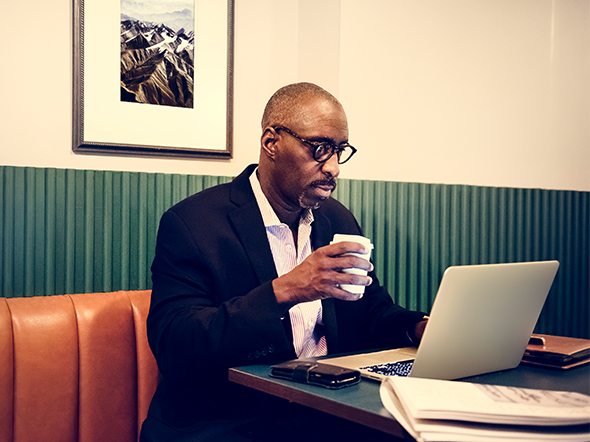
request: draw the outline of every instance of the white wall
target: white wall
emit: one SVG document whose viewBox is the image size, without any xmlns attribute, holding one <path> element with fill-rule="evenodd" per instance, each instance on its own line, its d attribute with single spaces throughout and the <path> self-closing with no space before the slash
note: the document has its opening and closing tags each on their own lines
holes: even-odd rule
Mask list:
<svg viewBox="0 0 590 442">
<path fill-rule="evenodd" d="M 234 119 L 234 159 L 226 160 L 149 159 L 78 155 L 72 153 L 72 5 L 70 0 L 0 2 L 2 57 L 0 80 L 0 165 L 196 174 L 235 175 L 258 158 L 259 119 L 266 100 L 279 86 L 296 81 L 316 81 L 338 96 L 348 111 L 351 143 L 360 149 L 358 155 L 341 170 L 344 178 L 576 190 L 590 191 L 590 4 L 588 0 L 362 0 L 236 0 Z"/>
</svg>

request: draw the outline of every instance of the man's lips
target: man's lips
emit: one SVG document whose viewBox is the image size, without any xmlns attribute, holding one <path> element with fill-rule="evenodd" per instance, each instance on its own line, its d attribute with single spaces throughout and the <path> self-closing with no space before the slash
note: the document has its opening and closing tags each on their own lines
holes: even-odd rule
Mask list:
<svg viewBox="0 0 590 442">
<path fill-rule="evenodd" d="M 328 180 L 318 180 L 311 183 L 311 186 L 314 187 L 319 188 L 323 190 L 331 191 L 335 189 L 336 185 L 336 180 L 332 179 Z"/>
<path fill-rule="evenodd" d="M 313 186 L 321 190 L 326 191 L 330 191 L 330 192 L 334 190 L 334 186 L 332 185 L 316 185 L 318 186 Z"/>
<path fill-rule="evenodd" d="M 316 181 L 311 185 L 322 198 L 328 198 L 335 188 L 336 186 L 336 182 L 334 181 Z"/>
</svg>

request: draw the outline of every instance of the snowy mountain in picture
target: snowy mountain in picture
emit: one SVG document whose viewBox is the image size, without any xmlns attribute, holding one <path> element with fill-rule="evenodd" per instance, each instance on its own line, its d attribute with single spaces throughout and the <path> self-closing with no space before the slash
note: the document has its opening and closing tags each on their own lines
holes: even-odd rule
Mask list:
<svg viewBox="0 0 590 442">
<path fill-rule="evenodd" d="M 122 7 L 120 35 L 121 49 L 121 101 L 192 108 L 194 91 L 194 7 L 188 8 L 185 1 L 150 1 L 139 3 L 122 0 Z M 177 11 L 166 11 L 161 5 L 184 8 Z"/>
</svg>

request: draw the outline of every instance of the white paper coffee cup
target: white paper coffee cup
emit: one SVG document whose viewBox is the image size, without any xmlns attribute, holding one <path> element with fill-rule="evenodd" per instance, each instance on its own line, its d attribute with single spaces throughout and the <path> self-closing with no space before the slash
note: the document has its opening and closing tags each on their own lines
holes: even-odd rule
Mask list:
<svg viewBox="0 0 590 442">
<path fill-rule="evenodd" d="M 356 242 L 364 245 L 368 252 L 364 254 L 352 253 L 351 254 L 367 260 L 368 262 L 370 259 L 371 251 L 374 247 L 370 239 L 359 235 L 335 234 L 331 244 L 341 242 Z M 365 286 L 361 285 L 342 284 L 341 288 L 351 293 L 364 295 Z M 365 276 L 367 275 L 367 271 L 362 269 L 354 268 L 347 269 L 343 269 L 344 272 Z"/>
</svg>

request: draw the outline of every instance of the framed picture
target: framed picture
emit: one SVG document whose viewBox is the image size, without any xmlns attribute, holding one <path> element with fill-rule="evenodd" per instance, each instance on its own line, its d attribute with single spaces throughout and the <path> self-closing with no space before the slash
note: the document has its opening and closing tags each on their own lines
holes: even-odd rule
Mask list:
<svg viewBox="0 0 590 442">
<path fill-rule="evenodd" d="M 229 159 L 232 155 L 233 55 L 234 0 L 145 0 L 141 2 L 130 0 L 74 0 L 73 149 L 75 153 L 193 157 Z"/>
</svg>

